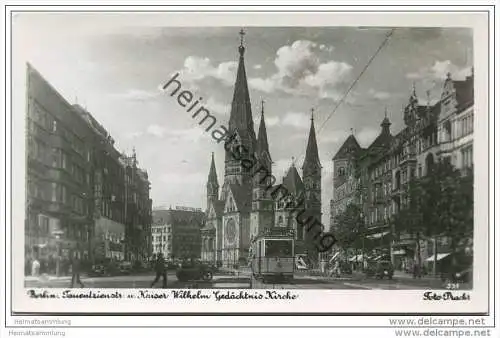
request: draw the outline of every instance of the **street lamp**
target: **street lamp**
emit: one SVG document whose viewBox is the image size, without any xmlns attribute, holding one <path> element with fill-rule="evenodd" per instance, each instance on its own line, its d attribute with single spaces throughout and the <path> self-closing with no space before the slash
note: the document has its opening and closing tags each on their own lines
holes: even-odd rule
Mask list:
<svg viewBox="0 0 500 338">
<path fill-rule="evenodd" d="M 61 257 L 60 253 L 61 249 L 61 237 L 64 233 L 64 231 L 62 230 L 54 230 L 52 233 L 55 238 L 56 242 L 56 251 L 57 255 L 56 264 L 56 276 L 59 276 L 60 274 L 60 263 Z"/>
<path fill-rule="evenodd" d="M 364 270 L 365 266 L 365 224 L 365 216 L 362 210 L 360 214 L 362 225 L 361 233 L 362 241 L 362 271 Z"/>
</svg>

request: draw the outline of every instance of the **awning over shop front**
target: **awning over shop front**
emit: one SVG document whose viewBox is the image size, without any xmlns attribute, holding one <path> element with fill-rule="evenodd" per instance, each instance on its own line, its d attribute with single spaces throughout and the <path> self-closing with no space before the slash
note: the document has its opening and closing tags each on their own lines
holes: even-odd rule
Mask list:
<svg viewBox="0 0 500 338">
<path fill-rule="evenodd" d="M 439 261 L 444 258 L 450 255 L 450 253 L 438 253 L 436 258 L 438 258 L 435 260 Z M 435 256 L 433 255 L 425 260 L 428 262 L 434 261 Z"/>
<path fill-rule="evenodd" d="M 330 258 L 329 263 L 332 263 L 335 259 L 339 257 L 340 252 L 337 252 Z"/>
<path fill-rule="evenodd" d="M 385 236 L 390 233 L 387 231 L 385 232 L 377 233 L 365 236 L 368 238 L 372 239 L 376 239 L 381 238 Z"/>
<path fill-rule="evenodd" d="M 357 260 L 358 261 L 362 261 L 363 257 L 363 255 L 357 255 L 352 257 L 348 260 L 351 262 L 353 262 Z"/>
</svg>

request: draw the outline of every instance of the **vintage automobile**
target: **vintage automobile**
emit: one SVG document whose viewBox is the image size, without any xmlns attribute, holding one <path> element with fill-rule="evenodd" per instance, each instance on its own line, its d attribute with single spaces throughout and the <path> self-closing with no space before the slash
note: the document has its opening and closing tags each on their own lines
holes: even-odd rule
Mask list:
<svg viewBox="0 0 500 338">
<path fill-rule="evenodd" d="M 214 271 L 212 266 L 210 266 L 199 261 L 185 261 L 181 263 L 177 269 L 176 274 L 177 279 L 182 282 L 199 280 L 208 281 L 212 280 Z"/>
<path fill-rule="evenodd" d="M 133 267 L 132 263 L 128 261 L 122 261 L 118 266 L 119 273 L 123 275 L 128 275 L 132 273 Z"/>
<path fill-rule="evenodd" d="M 391 280 L 394 274 L 394 269 L 391 262 L 386 260 L 382 260 L 380 261 L 369 261 L 365 270 L 364 270 L 366 277 L 373 277 L 377 278 L 382 279 L 386 277 Z"/>
<path fill-rule="evenodd" d="M 389 278 L 387 279 L 392 279 L 392 278 L 394 274 L 394 269 L 392 263 L 389 261 L 378 261 L 374 272 L 374 276 L 377 278 L 382 279 L 385 277 Z"/>
<path fill-rule="evenodd" d="M 91 269 L 88 271 L 88 275 L 91 277 L 97 277 L 106 276 L 106 269 L 104 265 L 102 264 L 94 264 L 96 265 L 92 265 Z"/>
<path fill-rule="evenodd" d="M 107 260 L 104 260 L 97 262 L 91 267 L 89 272 L 88 275 L 90 276 L 97 277 L 112 276 L 116 276 L 120 274 L 120 268 L 119 264 L 115 261 Z"/>
<path fill-rule="evenodd" d="M 344 274 L 348 275 L 352 274 L 352 269 L 351 264 L 342 261 L 338 263 L 338 267 L 340 274 Z M 333 266 L 335 266 L 334 264 Z"/>
<path fill-rule="evenodd" d="M 120 274 L 120 269 L 118 265 L 114 262 L 108 261 L 104 261 L 106 262 L 102 262 L 92 265 L 92 266 L 88 274 L 90 276 L 97 277 L 110 276 L 114 276 Z"/>
<path fill-rule="evenodd" d="M 167 270 L 176 270 L 179 266 L 180 263 L 178 263 L 172 260 L 168 260 L 165 262 L 165 266 Z"/>
</svg>

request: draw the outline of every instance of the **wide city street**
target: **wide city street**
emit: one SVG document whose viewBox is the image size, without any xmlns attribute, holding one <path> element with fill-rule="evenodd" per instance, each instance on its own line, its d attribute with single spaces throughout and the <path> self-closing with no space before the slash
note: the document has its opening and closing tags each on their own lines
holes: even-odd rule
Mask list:
<svg viewBox="0 0 500 338">
<path fill-rule="evenodd" d="M 443 283 L 437 280 L 402 278 L 395 277 L 391 280 L 381 280 L 350 275 L 339 277 L 329 277 L 305 275 L 297 275 L 290 283 L 265 283 L 253 279 L 250 272 L 239 272 L 233 274 L 225 273 L 218 273 L 214 274 L 213 280 L 208 282 L 198 281 L 182 282 L 178 281 L 173 271 L 169 271 L 167 277 L 167 288 L 176 289 L 182 288 L 201 289 L 209 288 L 220 289 L 244 289 L 248 288 L 259 289 L 354 289 L 377 290 L 397 290 L 434 289 L 443 288 Z M 81 279 L 86 288 L 149 288 L 155 276 L 153 273 L 143 273 L 130 275 L 106 277 L 88 277 L 84 275 Z M 25 277 L 25 288 L 69 288 L 71 283 L 71 277 Z M 161 288 L 162 284 L 161 278 L 154 287 Z M 468 285 L 464 285 L 459 289 L 468 289 Z"/>
</svg>

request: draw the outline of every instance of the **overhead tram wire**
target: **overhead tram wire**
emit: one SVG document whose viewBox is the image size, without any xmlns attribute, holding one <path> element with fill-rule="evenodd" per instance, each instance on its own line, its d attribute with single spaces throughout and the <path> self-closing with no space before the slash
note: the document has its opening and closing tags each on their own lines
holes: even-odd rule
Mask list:
<svg viewBox="0 0 500 338">
<path fill-rule="evenodd" d="M 317 137 L 326 124 L 337 110 L 340 106 L 345 100 L 349 94 L 370 66 L 374 60 L 377 56 L 387 44 L 389 40 L 392 36 L 396 28 L 392 28 L 386 35 L 385 39 L 382 42 L 378 48 L 368 61 L 367 63 L 360 73 L 338 102 L 326 119 L 316 131 Z M 301 158 L 305 154 L 303 153 L 297 158 Z"/>
<path fill-rule="evenodd" d="M 372 56 L 358 76 L 353 82 L 341 99 L 334 108 L 330 114 L 320 127 L 318 130 L 318 134 L 323 128 L 336 111 L 339 107 L 345 100 L 351 91 L 372 63 L 373 61 L 386 45 L 393 34 L 396 28 L 392 28 L 386 35 L 386 37 Z"/>
</svg>

